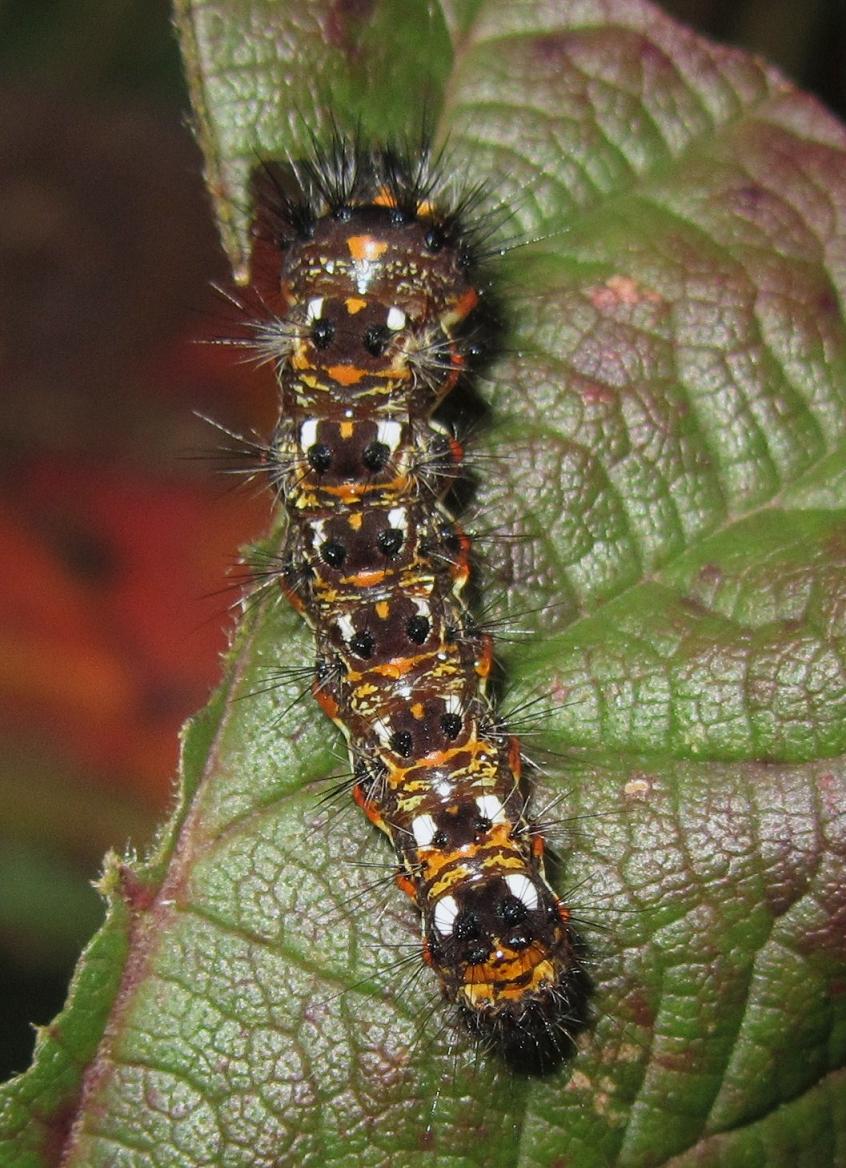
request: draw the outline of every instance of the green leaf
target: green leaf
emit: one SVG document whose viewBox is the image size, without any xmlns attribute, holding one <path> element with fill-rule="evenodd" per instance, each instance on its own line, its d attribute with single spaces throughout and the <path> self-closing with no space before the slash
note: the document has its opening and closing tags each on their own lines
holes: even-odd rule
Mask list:
<svg viewBox="0 0 846 1168">
<path fill-rule="evenodd" d="M 69 1006 L 41 1040 L 34 1070 L 6 1088 L 3 1164 L 72 1166 L 321 1165 L 576 1166 L 833 1166 L 842 1162 L 846 1130 L 846 323 L 846 131 L 759 60 L 702 41 L 636 0 L 313 3 L 180 0 L 179 20 L 211 184 L 233 261 L 243 267 L 248 173 L 255 156 L 299 152 L 333 120 L 374 134 L 419 128 L 425 103 L 456 169 L 514 209 L 509 233 L 543 238 L 510 254 L 501 271 L 511 330 L 487 386 L 492 422 L 479 439 L 479 526 L 529 537 L 484 543 L 483 585 L 530 635 L 525 644 L 504 643 L 513 692 L 506 705 L 548 694 L 549 713 L 526 739 L 543 764 L 537 806 L 558 797 L 559 884 L 581 918 L 594 994 L 575 1060 L 547 1079 L 518 1078 L 492 1059 L 476 1059 L 437 1001 L 436 986 L 395 961 L 414 949 L 415 921 L 396 893 L 369 889 L 387 847 L 353 811 L 328 817 L 316 802 L 343 751 L 337 735 L 293 686 L 265 693 L 268 670 L 309 659 L 309 636 L 293 613 L 270 605 L 239 630 L 222 693 L 186 738 L 184 799 L 153 860 L 135 874 L 113 860 L 107 873 L 111 918 L 82 961 Z"/>
</svg>

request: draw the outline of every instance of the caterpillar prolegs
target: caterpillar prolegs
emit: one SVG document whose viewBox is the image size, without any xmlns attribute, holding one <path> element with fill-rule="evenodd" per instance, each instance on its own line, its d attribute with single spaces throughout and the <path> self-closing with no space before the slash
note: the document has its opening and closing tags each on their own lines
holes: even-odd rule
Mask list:
<svg viewBox="0 0 846 1168">
<path fill-rule="evenodd" d="M 281 572 L 282 590 L 315 631 L 314 697 L 346 735 L 352 761 L 355 802 L 390 839 L 398 860 L 397 883 L 421 912 L 423 957 L 473 1032 L 508 1057 L 545 1065 L 561 1059 L 575 965 L 568 910 L 544 877 L 544 834 L 529 821 L 519 743 L 501 724 L 488 691 L 493 651 L 490 636 L 477 628 L 461 595 L 470 574 L 470 545 L 444 501 L 462 466 L 462 446 L 432 415 L 468 371 L 475 346 L 472 327 L 485 291 L 479 229 L 467 223 L 477 195 L 449 199 L 440 168 L 424 151 L 414 159 L 390 148 L 366 149 L 337 135 L 330 148 L 293 167 L 296 190 L 276 181 L 256 231 L 264 250 L 262 299 L 270 312 L 257 326 L 256 348 L 276 365 L 281 416 L 268 450 L 272 482 L 288 517 Z"/>
</svg>

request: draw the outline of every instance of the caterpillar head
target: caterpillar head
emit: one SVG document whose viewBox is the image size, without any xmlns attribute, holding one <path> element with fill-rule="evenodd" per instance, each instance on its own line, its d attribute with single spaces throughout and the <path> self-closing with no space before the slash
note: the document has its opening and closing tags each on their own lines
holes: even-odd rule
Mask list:
<svg viewBox="0 0 846 1168">
<path fill-rule="evenodd" d="M 390 298 L 413 317 L 442 315 L 452 310 L 457 321 L 476 304 L 468 274 L 469 258 L 449 226 L 432 217 L 431 213 L 421 214 L 373 201 L 362 204 L 344 205 L 315 218 L 305 235 L 289 241 L 282 251 L 280 290 L 291 301 L 301 301 L 305 292 L 339 296 L 371 295 L 384 302 Z M 465 305 L 455 311 L 463 295 L 469 297 Z"/>
</svg>

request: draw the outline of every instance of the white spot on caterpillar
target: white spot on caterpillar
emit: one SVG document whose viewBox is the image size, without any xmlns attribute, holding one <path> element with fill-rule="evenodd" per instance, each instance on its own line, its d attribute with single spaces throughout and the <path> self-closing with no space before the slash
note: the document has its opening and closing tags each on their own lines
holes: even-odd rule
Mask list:
<svg viewBox="0 0 846 1168">
<path fill-rule="evenodd" d="M 450 713 L 462 713 L 462 701 L 460 695 L 450 694 L 446 696 L 444 703 L 446 711 Z"/>
<path fill-rule="evenodd" d="M 527 876 L 523 874 L 512 873 L 505 876 L 505 881 L 511 893 L 524 904 L 527 909 L 532 910 L 538 908 L 538 898 L 536 889 Z"/>
<path fill-rule="evenodd" d="M 407 528 L 407 513 L 405 508 L 391 508 L 388 513 L 388 523 L 389 527 L 397 529 L 406 532 Z"/>
<path fill-rule="evenodd" d="M 377 426 L 377 440 L 385 445 L 392 451 L 396 450 L 400 443 L 402 427 L 400 423 L 390 420 L 381 420 Z"/>
<path fill-rule="evenodd" d="M 418 848 L 429 847 L 431 844 L 437 829 L 434 818 L 428 814 L 424 814 L 416 817 L 413 821 L 411 827 L 414 838 Z"/>
<path fill-rule="evenodd" d="M 384 721 L 378 719 L 374 721 L 374 729 L 379 740 L 383 746 L 389 747 L 392 735 L 390 728 Z"/>
<path fill-rule="evenodd" d="M 302 449 L 306 450 L 315 444 L 317 435 L 318 419 L 308 419 L 302 423 L 300 434 L 300 440 Z"/>
<path fill-rule="evenodd" d="M 476 802 L 480 815 L 494 822 L 505 822 L 504 806 L 500 799 L 494 795 L 477 796 Z"/>
<path fill-rule="evenodd" d="M 320 297 L 309 300 L 307 307 L 307 318 L 310 323 L 320 318 L 322 315 L 324 303 L 324 298 Z"/>
<path fill-rule="evenodd" d="M 444 936 L 451 935 L 454 923 L 459 911 L 457 902 L 452 895 L 446 895 L 436 903 L 434 913 L 434 923 L 437 930 Z"/>
<path fill-rule="evenodd" d="M 347 615 L 338 616 L 336 623 L 345 642 L 349 642 L 355 634 L 355 630 L 351 618 Z"/>
<path fill-rule="evenodd" d="M 407 318 L 405 313 L 399 308 L 392 306 L 389 310 L 387 316 L 387 327 L 392 331 L 398 331 L 405 327 Z"/>
</svg>

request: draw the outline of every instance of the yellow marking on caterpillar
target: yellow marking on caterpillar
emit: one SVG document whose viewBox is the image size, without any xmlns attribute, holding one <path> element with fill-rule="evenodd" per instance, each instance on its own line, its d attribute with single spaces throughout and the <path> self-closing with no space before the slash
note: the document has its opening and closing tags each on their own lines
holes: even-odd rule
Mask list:
<svg viewBox="0 0 846 1168">
<path fill-rule="evenodd" d="M 461 988 L 460 993 L 472 1008 L 477 1009 L 486 1005 L 492 1005 L 501 1000 L 518 1000 L 526 996 L 528 992 L 537 990 L 547 985 L 554 985 L 556 980 L 554 967 L 551 961 L 545 959 L 538 962 L 532 969 L 531 977 L 525 980 L 521 978 L 516 984 L 501 984 L 495 975 L 486 983 L 473 983 L 468 980 Z"/>
</svg>

